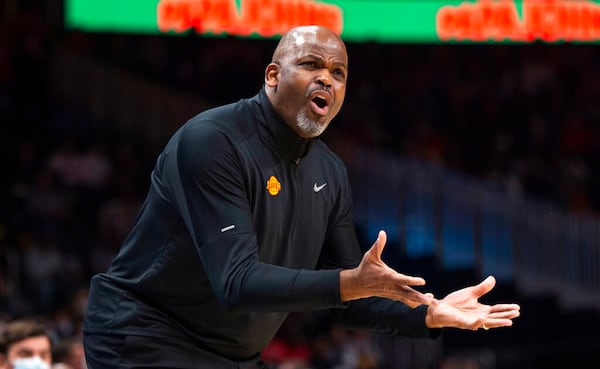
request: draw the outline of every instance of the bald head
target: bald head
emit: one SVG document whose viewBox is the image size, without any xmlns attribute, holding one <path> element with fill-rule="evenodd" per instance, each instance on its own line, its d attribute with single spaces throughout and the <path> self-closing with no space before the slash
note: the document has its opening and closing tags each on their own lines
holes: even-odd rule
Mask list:
<svg viewBox="0 0 600 369">
<path fill-rule="evenodd" d="M 316 25 L 307 25 L 303 26 L 298 26 L 291 29 L 282 36 L 273 54 L 272 62 L 279 63 L 285 58 L 290 56 L 308 44 L 320 44 L 324 47 L 331 46 L 329 47 L 341 48 L 345 54 L 347 53 L 344 42 L 341 40 L 340 36 L 328 28 Z"/>
</svg>

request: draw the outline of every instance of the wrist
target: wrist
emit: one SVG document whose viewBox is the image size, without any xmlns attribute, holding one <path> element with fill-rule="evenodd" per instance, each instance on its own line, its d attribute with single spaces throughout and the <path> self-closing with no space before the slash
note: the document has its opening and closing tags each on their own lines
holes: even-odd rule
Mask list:
<svg viewBox="0 0 600 369">
<path fill-rule="evenodd" d="M 344 269 L 340 271 L 340 298 L 342 302 L 345 302 L 359 298 L 360 298 L 358 291 L 355 275 L 355 269 Z"/>
<path fill-rule="evenodd" d="M 425 323 L 428 329 L 429 328 L 440 328 L 436 322 L 435 315 L 435 310 L 439 304 L 439 300 L 438 300 L 434 298 L 431 302 L 427 307 L 425 319 Z"/>
</svg>

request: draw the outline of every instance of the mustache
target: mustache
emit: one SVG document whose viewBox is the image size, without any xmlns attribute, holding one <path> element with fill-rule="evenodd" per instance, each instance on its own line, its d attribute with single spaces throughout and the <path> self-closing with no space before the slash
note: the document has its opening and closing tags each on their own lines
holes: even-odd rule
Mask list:
<svg viewBox="0 0 600 369">
<path fill-rule="evenodd" d="M 308 95 L 314 94 L 312 93 L 319 91 L 323 91 L 329 93 L 330 93 L 331 89 L 330 88 L 326 86 L 319 85 L 310 89 L 309 88 Z"/>
</svg>

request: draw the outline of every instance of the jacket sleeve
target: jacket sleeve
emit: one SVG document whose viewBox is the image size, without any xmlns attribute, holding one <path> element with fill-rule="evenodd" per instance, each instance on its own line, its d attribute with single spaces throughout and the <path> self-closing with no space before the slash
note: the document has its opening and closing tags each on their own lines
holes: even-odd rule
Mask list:
<svg viewBox="0 0 600 369">
<path fill-rule="evenodd" d="M 176 172 L 172 175 L 181 185 L 174 185 L 172 197 L 190 233 L 216 297 L 226 310 L 234 312 L 275 312 L 308 311 L 342 306 L 339 295 L 339 270 L 310 270 L 292 269 L 269 264 L 259 261 L 257 240 L 241 165 L 235 149 L 235 142 L 213 122 L 201 122 L 207 124 L 193 124 L 182 131 L 176 152 L 177 159 L 172 169 Z"/>
<path fill-rule="evenodd" d="M 413 309 L 401 302 L 377 297 L 356 300 L 348 303 L 345 308 L 338 310 L 337 319 L 338 323 L 348 328 L 363 329 L 374 332 L 414 338 L 420 338 L 433 339 L 439 337 L 442 331 L 441 329 L 431 329 L 426 326 L 425 321 L 427 306 L 423 305 L 417 307 Z"/>
</svg>

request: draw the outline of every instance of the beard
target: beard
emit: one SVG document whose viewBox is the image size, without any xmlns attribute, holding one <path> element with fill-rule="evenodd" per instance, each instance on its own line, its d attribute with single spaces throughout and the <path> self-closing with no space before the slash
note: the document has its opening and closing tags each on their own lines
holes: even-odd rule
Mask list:
<svg viewBox="0 0 600 369">
<path fill-rule="evenodd" d="M 304 137 L 308 137 L 312 138 L 316 137 L 320 135 L 324 132 L 327 127 L 329 122 L 321 124 L 316 120 L 309 118 L 306 111 L 302 110 L 297 114 L 296 118 L 297 126 L 302 133 Z"/>
</svg>

